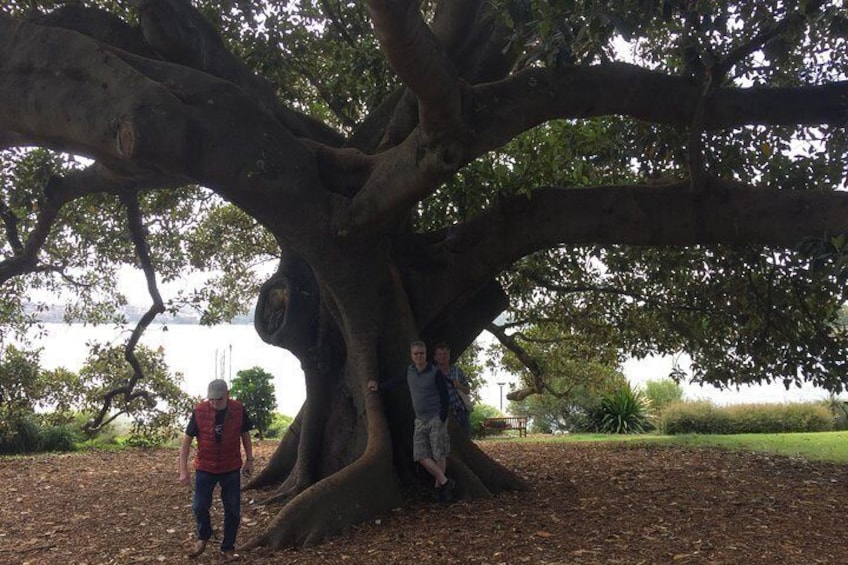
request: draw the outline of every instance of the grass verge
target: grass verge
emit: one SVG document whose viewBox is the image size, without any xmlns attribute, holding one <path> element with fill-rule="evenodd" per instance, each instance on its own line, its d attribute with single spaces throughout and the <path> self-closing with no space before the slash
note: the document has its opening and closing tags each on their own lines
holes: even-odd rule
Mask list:
<svg viewBox="0 0 848 565">
<path fill-rule="evenodd" d="M 512 438 L 507 441 L 548 442 L 593 442 L 644 443 L 688 447 L 715 447 L 738 451 L 749 451 L 803 458 L 809 460 L 848 464 L 848 431 L 831 432 L 762 434 L 746 434 L 724 435 L 692 434 L 670 436 L 649 434 L 630 435 L 594 434 L 573 434 L 559 437 L 545 436 L 531 436 L 527 438 Z"/>
</svg>

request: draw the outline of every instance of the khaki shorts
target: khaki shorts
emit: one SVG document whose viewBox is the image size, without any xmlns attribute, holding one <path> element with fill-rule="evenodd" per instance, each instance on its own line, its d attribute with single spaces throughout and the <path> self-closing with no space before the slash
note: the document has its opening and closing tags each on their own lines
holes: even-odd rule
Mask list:
<svg viewBox="0 0 848 565">
<path fill-rule="evenodd" d="M 446 458 L 450 450 L 450 445 L 448 431 L 446 422 L 442 422 L 438 415 L 427 421 L 415 419 L 414 425 L 413 448 L 413 460 L 418 461 L 424 458 L 431 458 L 435 460 Z"/>
</svg>

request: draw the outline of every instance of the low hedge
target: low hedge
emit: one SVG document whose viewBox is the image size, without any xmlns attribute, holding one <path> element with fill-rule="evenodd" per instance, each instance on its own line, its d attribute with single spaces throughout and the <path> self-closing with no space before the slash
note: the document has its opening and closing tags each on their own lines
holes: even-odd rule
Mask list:
<svg viewBox="0 0 848 565">
<path fill-rule="evenodd" d="M 723 406 L 718 406 L 706 401 L 677 402 L 666 407 L 658 423 L 660 433 L 669 435 L 699 433 L 704 434 L 773 433 L 811 432 L 834 430 L 834 414 L 822 403 L 768 404 L 746 404 Z"/>
</svg>

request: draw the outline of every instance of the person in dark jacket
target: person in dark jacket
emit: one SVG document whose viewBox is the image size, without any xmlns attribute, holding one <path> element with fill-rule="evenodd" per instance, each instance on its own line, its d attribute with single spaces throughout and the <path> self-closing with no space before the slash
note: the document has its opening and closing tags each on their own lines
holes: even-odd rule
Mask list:
<svg viewBox="0 0 848 565">
<path fill-rule="evenodd" d="M 229 399 L 228 384 L 219 378 L 210 382 L 208 389 L 208 400 L 197 405 L 193 411 L 180 447 L 179 458 L 179 482 L 185 485 L 189 484 L 188 456 L 193 439 L 197 437 L 197 451 L 194 463 L 195 471 L 195 486 L 192 506 L 197 525 L 197 542 L 188 557 L 197 557 L 203 553 L 212 534 L 210 511 L 215 484 L 221 484 L 221 496 L 224 512 L 224 528 L 220 549 L 225 556 L 234 557 L 236 536 L 240 522 L 241 474 L 249 477 L 253 470 L 253 455 L 250 434 L 252 423 L 241 402 Z M 243 465 L 240 448 L 243 447 L 246 458 Z"/>
</svg>

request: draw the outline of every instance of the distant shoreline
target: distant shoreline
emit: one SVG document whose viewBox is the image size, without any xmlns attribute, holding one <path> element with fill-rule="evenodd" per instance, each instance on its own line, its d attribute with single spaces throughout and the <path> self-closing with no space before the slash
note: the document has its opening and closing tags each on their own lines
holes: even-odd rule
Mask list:
<svg viewBox="0 0 848 565">
<path fill-rule="evenodd" d="M 66 307 L 61 305 L 52 305 L 45 311 L 37 314 L 36 319 L 38 323 L 51 323 L 66 324 L 87 323 L 81 320 L 73 320 L 69 321 L 65 320 Z M 176 315 L 160 314 L 152 322 L 157 323 L 178 325 L 201 325 L 199 316 L 194 314 Z M 126 324 L 136 324 L 147 313 L 148 307 L 128 305 L 122 313 L 126 318 Z M 219 324 L 244 325 L 253 325 L 253 311 L 248 315 L 236 316 L 233 320 L 223 321 Z M 29 305 L 24 309 L 31 313 L 35 310 L 35 306 Z M 99 325 L 107 325 L 112 322 L 107 322 Z"/>
</svg>

